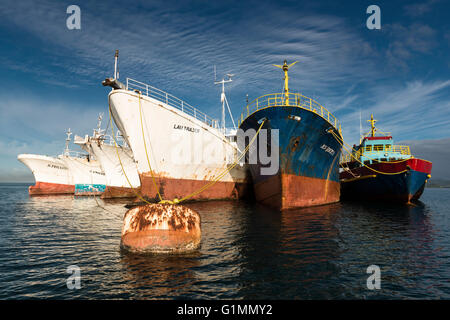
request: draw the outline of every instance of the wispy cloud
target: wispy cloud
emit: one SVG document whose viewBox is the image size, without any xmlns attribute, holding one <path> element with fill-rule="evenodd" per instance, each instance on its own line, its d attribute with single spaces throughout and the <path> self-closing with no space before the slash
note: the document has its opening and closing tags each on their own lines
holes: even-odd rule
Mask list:
<svg viewBox="0 0 450 320">
<path fill-rule="evenodd" d="M 389 45 L 386 51 L 386 56 L 388 61 L 391 66 L 407 69 L 410 67 L 410 64 L 415 55 L 420 54 L 431 54 L 437 45 L 436 31 L 429 26 L 424 24 L 416 23 L 404 26 L 397 23 L 384 26 L 385 31 L 390 40 Z"/>
<path fill-rule="evenodd" d="M 5 51 L 1 66 L 35 76 L 36 81 L 54 85 L 63 90 L 87 87 L 101 92 L 100 80 L 113 74 L 113 50 L 120 49 L 119 71 L 122 79 L 128 76 L 151 84 L 176 95 L 215 117 L 220 115 L 219 88 L 213 85 L 213 66 L 217 65 L 217 78 L 228 72 L 237 74 L 226 92 L 236 118 L 243 108 L 247 92 L 251 99 L 263 94 L 282 91 L 282 73 L 270 64 L 280 64 L 284 59 L 300 61 L 290 72 L 290 88 L 312 97 L 338 116 L 342 123 L 345 137 L 356 142 L 359 134 L 359 109 L 363 114 L 363 121 L 372 111 L 376 115 L 382 128 L 393 132 L 398 139 L 409 138 L 413 139 L 434 138 L 440 135 L 448 135 L 449 79 L 444 77 L 427 77 L 413 73 L 418 57 L 432 58 L 439 44 L 439 31 L 424 22 L 397 22 L 383 25 L 381 33 L 366 35 L 348 19 L 344 17 L 291 3 L 296 9 L 267 2 L 236 2 L 234 6 L 226 2 L 196 3 L 157 1 L 134 1 L 133 5 L 85 0 L 80 4 L 82 17 L 82 30 L 67 30 L 65 22 L 67 3 L 49 0 L 35 1 L 4 1 L 0 2 L 0 26 L 25 33 L 35 40 L 41 61 L 33 55 L 17 60 L 15 50 Z M 65 99 L 35 95 L 15 96 L 1 93 L 0 137 L 13 150 L 28 147 L 32 153 L 39 140 L 51 150 L 54 141 L 63 140 L 65 128 L 70 127 L 82 135 L 91 131 L 97 114 L 104 106 L 85 105 L 76 96 Z M 430 2 L 405 6 L 406 14 L 426 15 L 435 2 Z"/>
<path fill-rule="evenodd" d="M 424 2 L 411 4 L 404 6 L 405 14 L 412 17 L 418 17 L 430 12 L 432 9 L 433 5 L 439 2 L 439 0 L 429 0 Z"/>
<path fill-rule="evenodd" d="M 372 89 L 370 98 L 366 100 L 366 104 L 362 107 L 363 120 L 365 126 L 365 120 L 373 113 L 379 121 L 379 127 L 385 131 L 392 132 L 397 139 L 423 139 L 430 138 L 438 132 L 440 136 L 450 136 L 450 119 L 448 116 L 448 112 L 450 105 L 449 95 L 450 79 L 448 80 L 438 81 L 427 83 L 420 81 L 412 81 L 403 86 L 387 87 L 383 86 Z M 344 129 L 344 134 L 353 143 L 357 141 L 359 136 L 359 111 L 354 111 L 344 116 L 342 120 Z"/>
</svg>

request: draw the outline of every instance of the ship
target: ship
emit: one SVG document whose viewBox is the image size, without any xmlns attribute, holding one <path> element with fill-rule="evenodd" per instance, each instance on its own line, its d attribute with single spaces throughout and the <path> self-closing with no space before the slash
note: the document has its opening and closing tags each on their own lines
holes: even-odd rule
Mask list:
<svg viewBox="0 0 450 320">
<path fill-rule="evenodd" d="M 74 194 L 75 188 L 74 184 L 72 182 L 71 175 L 68 168 L 62 160 L 56 157 L 33 154 L 18 154 L 18 160 L 27 166 L 32 171 L 36 184 L 29 187 L 29 195 L 45 195 L 68 194 Z"/>
<path fill-rule="evenodd" d="M 105 174 L 106 182 L 106 186 L 101 196 L 102 199 L 115 198 L 134 198 L 139 194 L 140 186 L 140 182 L 136 164 L 134 160 L 132 151 L 124 142 L 119 130 L 114 137 L 108 135 L 101 128 L 101 123 L 103 114 L 99 114 L 98 125 L 94 131 L 92 136 L 87 135 L 83 138 L 76 136 L 74 138 L 74 143 L 78 145 L 84 150 L 93 155 L 99 162 Z"/>
<path fill-rule="evenodd" d="M 235 199 L 245 197 L 249 182 L 245 166 L 234 164 L 238 154 L 235 136 L 219 124 L 218 120 L 214 119 L 182 100 L 169 93 L 148 84 L 129 78 L 123 83 L 118 80 L 117 67 L 118 52 L 116 51 L 115 60 L 114 77 L 105 79 L 102 84 L 113 88 L 108 95 L 108 103 L 111 115 L 126 144 L 130 146 L 137 165 L 140 180 L 142 196 L 149 201 L 160 201 L 165 199 L 202 200 Z"/>
<path fill-rule="evenodd" d="M 67 132 L 66 145 L 63 153 L 55 157 L 45 155 L 29 154 L 18 154 L 18 160 L 25 164 L 33 173 L 35 180 L 35 185 L 29 187 L 29 195 L 47 195 L 68 194 L 83 195 L 100 194 L 104 191 L 105 183 L 104 174 L 98 162 L 92 158 L 90 154 L 84 154 L 72 151 L 68 148 L 72 133 L 69 128 Z"/>
<path fill-rule="evenodd" d="M 272 139 L 261 139 L 261 134 L 257 139 L 256 149 L 272 150 L 279 161 L 277 170 L 268 173 L 266 160 L 261 158 L 260 153 L 252 160 L 249 152 L 246 156 L 246 162 L 250 169 L 256 200 L 261 203 L 279 210 L 328 204 L 338 202 L 340 198 L 339 173 L 339 160 L 341 153 L 341 146 L 335 137 L 342 137 L 339 121 L 325 108 L 314 100 L 299 93 L 290 93 L 289 88 L 289 82 L 288 71 L 296 62 L 289 64 L 285 60 L 283 65 L 273 65 L 283 70 L 284 74 L 284 92 L 267 94 L 257 98 L 247 105 L 239 120 L 239 128 L 242 134 L 251 130 L 257 134 L 258 130 L 266 130 L 266 138 L 278 134 L 278 148 L 274 149 L 276 142 L 272 144 Z"/>
<path fill-rule="evenodd" d="M 372 114 L 370 119 L 371 131 L 361 137 L 359 145 L 355 146 L 342 157 L 340 165 L 341 169 L 340 178 L 342 199 L 355 200 L 361 200 L 384 201 L 410 204 L 420 198 L 431 175 L 432 162 L 422 159 L 416 158 L 411 154 L 410 147 L 406 145 L 395 145 L 391 133 L 385 133 L 378 130 L 375 126 L 376 121 Z"/>
</svg>

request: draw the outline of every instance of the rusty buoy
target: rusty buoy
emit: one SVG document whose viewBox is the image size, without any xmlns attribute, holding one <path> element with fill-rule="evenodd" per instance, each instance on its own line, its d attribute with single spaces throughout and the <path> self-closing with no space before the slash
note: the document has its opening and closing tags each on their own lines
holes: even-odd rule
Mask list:
<svg viewBox="0 0 450 320">
<path fill-rule="evenodd" d="M 126 250 L 134 252 L 139 252 L 162 253 L 166 252 L 179 253 L 194 250 L 200 246 L 201 236 L 201 222 L 200 215 L 195 211 L 182 205 L 168 204 L 146 204 L 148 205 L 138 206 L 128 210 L 125 214 L 123 222 L 121 241 L 121 247 Z"/>
</svg>

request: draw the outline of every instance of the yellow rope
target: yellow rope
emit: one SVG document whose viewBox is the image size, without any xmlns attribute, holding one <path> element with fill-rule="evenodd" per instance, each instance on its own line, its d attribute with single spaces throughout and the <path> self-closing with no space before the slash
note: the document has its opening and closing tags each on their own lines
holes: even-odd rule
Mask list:
<svg viewBox="0 0 450 320">
<path fill-rule="evenodd" d="M 395 175 L 403 173 L 409 170 L 406 170 L 408 169 L 398 172 L 391 173 L 387 172 L 382 172 L 372 168 L 363 163 L 353 155 L 353 153 L 348 150 L 344 145 L 343 141 L 342 139 L 342 143 L 339 138 L 333 131 L 330 131 L 335 138 L 342 147 L 358 162 L 365 167 L 377 173 L 387 175 Z M 396 163 L 394 162 L 382 162 L 385 163 Z M 403 160 L 398 162 L 401 162 L 406 161 L 407 159 Z"/>
<path fill-rule="evenodd" d="M 115 135 L 112 122 L 111 108 L 109 103 L 109 112 L 110 122 L 112 135 L 113 141 L 114 139 L 115 148 L 122 171 L 130 187 L 138 198 L 139 198 L 143 201 L 148 204 L 152 204 L 151 203 L 145 200 L 133 187 L 126 173 L 125 172 L 118 150 L 117 142 L 115 138 Z M 109 98 L 108 101 L 109 102 Z"/>
<path fill-rule="evenodd" d="M 258 130 L 255 135 L 249 143 L 247 147 L 245 149 L 233 164 L 233 165 L 226 169 L 220 174 L 219 174 L 217 178 L 207 184 L 203 187 L 187 196 L 179 200 L 179 202 L 184 201 L 200 193 L 213 185 L 218 181 L 226 174 L 234 168 L 239 162 L 246 153 L 255 140 L 259 133 L 265 121 L 265 119 L 261 124 Z"/>
<path fill-rule="evenodd" d="M 406 161 L 412 157 L 395 161 L 381 161 L 377 159 L 369 157 L 370 156 L 365 155 L 363 156 L 367 158 L 370 160 L 374 160 L 378 162 L 379 163 L 398 163 Z M 331 132 L 342 146 L 344 144 L 351 148 L 352 150 L 356 152 L 356 150 L 352 147 L 343 141 L 343 139 L 336 135 L 333 131 L 328 131 Z M 351 155 L 353 158 L 352 152 L 349 152 Z M 348 151 L 347 149 L 344 150 Z"/>
<path fill-rule="evenodd" d="M 139 95 L 139 106 L 141 118 L 141 125 L 144 142 L 145 149 L 148 162 L 150 170 L 153 180 L 155 187 L 160 198 L 160 203 L 165 203 L 176 204 L 191 198 L 196 195 L 202 192 L 213 185 L 218 181 L 226 174 L 234 168 L 239 162 L 246 153 L 255 140 L 259 133 L 265 121 L 262 122 L 258 130 L 255 135 L 249 143 L 249 144 L 242 153 L 231 166 L 223 171 L 214 179 L 198 190 L 180 199 L 175 198 L 174 200 L 163 200 L 160 194 L 154 179 L 149 160 L 145 141 L 144 134 L 142 119 L 141 105 L 140 98 L 140 92 Z M 116 152 L 123 172 L 126 179 L 131 188 L 136 196 L 148 204 L 152 204 L 147 201 L 140 195 L 136 191 L 132 186 L 126 174 L 117 148 L 117 144 L 113 128 L 112 119 L 111 108 L 109 99 L 108 98 L 109 108 L 109 113 L 111 128 L 112 135 L 115 145 Z"/>
<path fill-rule="evenodd" d="M 159 191 L 159 189 L 156 184 L 155 177 L 154 177 L 150 162 L 147 150 L 144 132 L 144 128 L 142 118 L 141 96 L 141 95 L 140 91 L 139 93 L 138 91 L 139 103 L 140 119 L 142 132 L 142 136 L 144 144 L 144 147 L 151 175 L 153 183 L 157 193 L 160 200 L 160 201 L 164 201 L 163 200 Z"/>
</svg>

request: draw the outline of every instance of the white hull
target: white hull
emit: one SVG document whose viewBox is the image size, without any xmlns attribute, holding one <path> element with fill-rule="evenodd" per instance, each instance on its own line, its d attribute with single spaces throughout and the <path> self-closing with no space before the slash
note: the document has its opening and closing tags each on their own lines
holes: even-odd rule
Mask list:
<svg viewBox="0 0 450 320">
<path fill-rule="evenodd" d="M 236 149 L 218 129 L 213 128 L 190 116 L 155 99 L 145 96 L 141 96 L 142 121 L 144 129 L 142 134 L 141 117 L 138 94 L 124 90 L 115 90 L 110 93 L 110 99 L 113 117 L 118 127 L 131 147 L 138 166 L 139 173 L 150 172 L 149 161 L 154 173 L 163 176 L 179 179 L 212 180 L 229 165 L 233 163 L 236 155 Z M 244 180 L 245 176 L 244 170 L 235 170 L 234 176 L 229 173 L 223 177 L 222 181 Z M 209 160 L 216 157 L 221 157 L 215 161 Z M 194 129 L 194 131 L 185 130 L 185 128 Z M 144 147 L 144 138 L 146 143 Z"/>
<path fill-rule="evenodd" d="M 160 181 L 165 187 L 164 192 L 169 195 L 183 196 L 190 192 L 189 187 L 199 189 L 196 187 L 213 180 L 233 163 L 237 155 L 237 149 L 220 131 L 178 109 L 156 99 L 127 90 L 113 90 L 109 95 L 109 103 L 114 121 L 132 150 L 141 177 L 142 189 L 145 195 L 152 196 L 151 187 L 145 185 L 145 180 Z M 244 183 L 246 179 L 245 167 L 238 165 L 226 174 L 217 182 L 227 184 Z M 205 196 L 211 198 L 225 198 L 229 196 L 224 193 L 229 193 L 229 186 L 227 186 L 222 197 L 219 190 L 217 195 Z M 177 186 L 174 181 L 179 181 L 179 187 L 187 186 L 185 190 L 171 190 Z M 172 184 L 166 183 L 169 178 Z"/>
<path fill-rule="evenodd" d="M 76 186 L 77 184 L 106 185 L 106 179 L 105 174 L 102 169 L 99 162 L 95 160 L 90 160 L 89 162 L 86 158 L 78 157 L 66 156 L 62 156 L 61 159 L 70 171 L 73 178 L 73 182 Z"/>
<path fill-rule="evenodd" d="M 140 188 L 140 182 L 136 164 L 134 161 L 131 149 L 121 146 L 117 146 L 117 147 L 106 144 L 98 144 L 94 141 L 90 143 L 91 149 L 96 158 L 99 162 L 105 173 L 107 186 L 126 188 Z"/>
<path fill-rule="evenodd" d="M 63 161 L 57 158 L 52 157 L 48 156 L 31 154 L 18 154 L 18 160 L 25 164 L 32 172 L 34 176 L 36 182 L 42 182 L 58 184 L 73 185 L 73 179 L 69 169 Z"/>
</svg>

